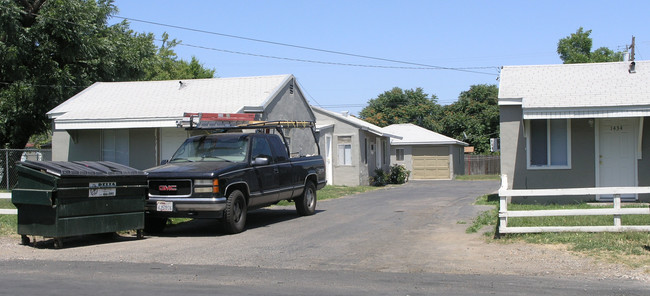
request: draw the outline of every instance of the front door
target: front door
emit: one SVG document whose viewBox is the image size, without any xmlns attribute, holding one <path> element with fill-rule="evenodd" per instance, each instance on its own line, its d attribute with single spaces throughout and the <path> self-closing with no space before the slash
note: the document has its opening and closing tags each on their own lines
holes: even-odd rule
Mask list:
<svg viewBox="0 0 650 296">
<path fill-rule="evenodd" d="M 614 187 L 637 186 L 637 159 L 636 155 L 637 147 L 637 139 L 638 119 L 634 118 L 599 119 L 598 136 L 597 165 L 598 169 L 597 182 L 597 187 Z M 637 195 L 623 195 L 622 200 L 637 200 Z M 612 200 L 613 195 L 602 195 L 597 197 L 598 200 Z"/>
</svg>

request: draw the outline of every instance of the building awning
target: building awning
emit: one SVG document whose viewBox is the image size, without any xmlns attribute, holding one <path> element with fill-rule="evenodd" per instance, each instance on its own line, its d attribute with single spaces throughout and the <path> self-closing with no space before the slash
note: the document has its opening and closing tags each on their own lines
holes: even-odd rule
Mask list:
<svg viewBox="0 0 650 296">
<path fill-rule="evenodd" d="M 618 118 L 641 117 L 650 116 L 650 105 L 646 106 L 626 106 L 614 107 L 592 108 L 529 108 L 531 109 L 523 108 L 523 119 L 574 119 L 597 118 Z"/>
<path fill-rule="evenodd" d="M 109 119 L 105 120 L 54 120 L 54 130 L 72 130 L 105 129 L 116 129 L 139 128 L 150 128 L 173 127 L 177 127 L 176 121 L 182 120 L 182 116 L 177 118 L 155 119 L 148 118 L 144 119 L 113 120 Z"/>
</svg>

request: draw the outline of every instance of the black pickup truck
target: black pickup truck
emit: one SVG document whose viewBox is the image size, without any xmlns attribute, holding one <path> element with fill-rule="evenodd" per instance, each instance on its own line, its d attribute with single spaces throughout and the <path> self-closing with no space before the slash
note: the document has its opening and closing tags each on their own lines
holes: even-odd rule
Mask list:
<svg viewBox="0 0 650 296">
<path fill-rule="evenodd" d="M 298 215 L 314 215 L 317 199 L 316 191 L 326 185 L 324 160 L 320 155 L 290 158 L 288 147 L 277 134 L 257 133 L 218 133 L 188 138 L 167 163 L 147 170 L 149 194 L 146 202 L 145 221 L 145 231 L 152 233 L 163 231 L 169 217 L 202 218 L 220 219 L 227 233 L 238 233 L 244 230 L 248 210 L 269 206 L 283 200 L 294 200 Z"/>
</svg>

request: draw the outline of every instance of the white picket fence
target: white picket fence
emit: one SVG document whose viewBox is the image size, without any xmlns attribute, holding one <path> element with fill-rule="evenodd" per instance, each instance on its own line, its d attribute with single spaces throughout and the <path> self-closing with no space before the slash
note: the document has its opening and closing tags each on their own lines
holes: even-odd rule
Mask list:
<svg viewBox="0 0 650 296">
<path fill-rule="evenodd" d="M 503 174 L 501 187 L 498 192 L 500 197 L 499 212 L 499 233 L 529 233 L 552 232 L 612 232 L 635 231 L 650 231 L 650 225 L 637 226 L 625 225 L 621 225 L 621 215 L 650 215 L 650 208 L 621 208 L 621 195 L 628 194 L 645 194 L 650 193 L 650 187 L 609 187 L 587 188 L 553 189 L 507 189 L 507 177 Z M 613 195 L 613 208 L 593 209 L 538 210 L 526 211 L 510 211 L 507 209 L 509 197 L 534 196 L 577 196 L 591 195 Z M 613 216 L 613 226 L 551 226 L 529 227 L 508 227 L 508 218 L 525 217 L 568 216 L 586 216 L 589 215 L 595 215 L 600 216 L 609 215 Z"/>
<path fill-rule="evenodd" d="M 0 215 L 13 215 L 17 214 L 17 210 L 15 209 L 0 209 Z M 11 199 L 11 193 L 0 193 L 0 199 Z"/>
</svg>

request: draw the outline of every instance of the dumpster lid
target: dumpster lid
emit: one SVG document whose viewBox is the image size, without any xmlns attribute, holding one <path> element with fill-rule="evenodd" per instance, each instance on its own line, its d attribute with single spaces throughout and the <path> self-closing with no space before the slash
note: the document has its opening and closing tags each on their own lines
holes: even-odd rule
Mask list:
<svg viewBox="0 0 650 296">
<path fill-rule="evenodd" d="M 53 175 L 60 176 L 109 176 L 125 176 L 146 175 L 146 173 L 140 170 L 120 164 L 108 161 L 74 161 L 70 162 L 66 161 L 24 161 L 17 164 L 34 169 L 41 170 Z"/>
</svg>

